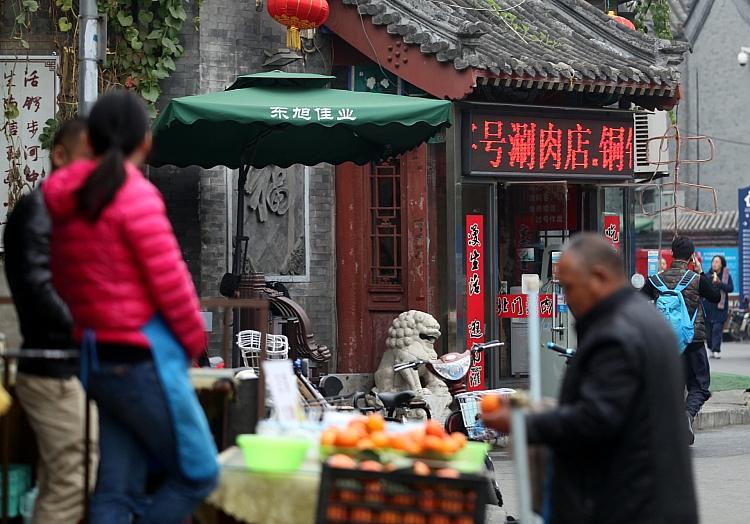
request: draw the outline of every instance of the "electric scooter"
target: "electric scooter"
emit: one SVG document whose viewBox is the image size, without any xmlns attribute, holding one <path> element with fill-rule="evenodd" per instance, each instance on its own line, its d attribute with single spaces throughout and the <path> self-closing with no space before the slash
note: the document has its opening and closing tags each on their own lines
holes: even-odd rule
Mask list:
<svg viewBox="0 0 750 524">
<path fill-rule="evenodd" d="M 481 344 L 475 344 L 468 350 L 462 353 L 453 352 L 442 355 L 436 359 L 407 362 L 394 365 L 394 372 L 410 369 L 415 369 L 424 366 L 447 385 L 453 398 L 450 407 L 450 414 L 445 421 L 445 428 L 448 433 L 459 432 L 469 435 L 462 416 L 461 409 L 456 396 L 467 392 L 466 379 L 475 357 L 486 349 L 500 347 L 504 344 L 496 340 Z M 497 505 L 503 507 L 502 495 L 494 473 L 494 465 L 488 453 L 485 459 L 485 466 L 491 476 L 492 487 L 497 500 Z M 403 407 L 407 407 L 414 397 L 414 393 L 406 392 L 411 394 L 403 397 L 404 403 Z M 383 393 L 378 395 L 383 403 Z M 391 406 L 397 408 L 400 406 Z"/>
</svg>

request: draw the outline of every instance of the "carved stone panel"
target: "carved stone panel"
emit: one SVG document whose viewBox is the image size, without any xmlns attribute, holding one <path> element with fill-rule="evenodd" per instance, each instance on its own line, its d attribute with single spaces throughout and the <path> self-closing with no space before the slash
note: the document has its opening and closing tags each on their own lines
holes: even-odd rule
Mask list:
<svg viewBox="0 0 750 524">
<path fill-rule="evenodd" d="M 294 166 L 284 169 L 273 167 L 250 171 L 248 177 L 245 198 L 245 234 L 249 237 L 248 260 L 254 270 L 270 275 L 279 275 L 281 280 L 295 280 L 304 279 L 307 274 L 307 183 L 307 172 L 303 166 Z"/>
</svg>

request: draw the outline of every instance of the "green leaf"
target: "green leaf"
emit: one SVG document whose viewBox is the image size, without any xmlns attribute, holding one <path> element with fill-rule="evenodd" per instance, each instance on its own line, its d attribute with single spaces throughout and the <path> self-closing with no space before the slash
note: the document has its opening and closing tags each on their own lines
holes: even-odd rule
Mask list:
<svg viewBox="0 0 750 524">
<path fill-rule="evenodd" d="M 152 103 L 156 102 L 160 94 L 158 86 L 149 86 L 144 88 L 141 92 L 141 96 L 146 100 Z"/>
<path fill-rule="evenodd" d="M 154 78 L 161 80 L 170 77 L 169 72 L 163 69 L 158 68 L 153 70 L 153 74 Z"/>
<path fill-rule="evenodd" d="M 18 24 L 25 25 L 26 23 L 26 12 L 22 12 L 16 16 L 15 21 Z"/>
<path fill-rule="evenodd" d="M 30 46 L 27 40 L 23 39 L 20 40 L 21 46 L 25 49 L 29 49 L 30 47 Z"/>
<path fill-rule="evenodd" d="M 68 32 L 73 27 L 67 17 L 60 17 L 58 21 L 58 26 L 61 32 Z"/>
<path fill-rule="evenodd" d="M 146 39 L 160 40 L 163 36 L 164 35 L 164 31 L 159 29 L 158 29 L 151 31 L 146 37 Z"/>
<path fill-rule="evenodd" d="M 170 39 L 168 37 L 164 37 L 162 40 L 162 44 L 165 49 L 165 50 L 169 51 L 170 54 L 177 54 L 177 48 L 175 47 L 175 43 Z"/>
<path fill-rule="evenodd" d="M 121 26 L 126 28 L 132 26 L 133 22 L 133 17 L 122 10 L 117 12 L 117 21 Z"/>
<path fill-rule="evenodd" d="M 73 0 L 56 0 L 56 4 L 63 12 L 67 12 L 72 10 L 72 4 Z"/>
<path fill-rule="evenodd" d="M 185 11 L 182 5 L 171 5 L 168 7 L 170 15 L 178 20 L 182 21 L 186 20 L 187 16 Z"/>
<path fill-rule="evenodd" d="M 154 17 L 153 13 L 149 11 L 141 10 L 138 15 L 139 21 L 143 24 L 149 24 L 153 21 Z"/>
<path fill-rule="evenodd" d="M 22 6 L 25 8 L 30 12 L 32 12 L 32 13 L 37 11 L 39 7 L 37 0 L 23 0 Z"/>
<path fill-rule="evenodd" d="M 147 58 L 147 63 L 150 65 L 148 66 L 154 67 L 156 63 L 156 57 L 152 55 L 148 55 Z"/>
<path fill-rule="evenodd" d="M 170 71 L 174 71 L 176 70 L 176 66 L 174 61 L 171 57 L 167 56 L 164 56 L 161 58 L 161 62 L 164 68 Z"/>
<path fill-rule="evenodd" d="M 134 39 L 130 41 L 131 48 L 137 51 L 141 50 L 143 48 L 143 44 L 140 40 L 136 39 Z"/>
</svg>

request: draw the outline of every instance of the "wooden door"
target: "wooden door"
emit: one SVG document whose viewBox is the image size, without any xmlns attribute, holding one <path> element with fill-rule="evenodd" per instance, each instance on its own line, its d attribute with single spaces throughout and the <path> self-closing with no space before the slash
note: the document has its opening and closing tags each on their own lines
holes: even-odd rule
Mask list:
<svg viewBox="0 0 750 524">
<path fill-rule="evenodd" d="M 338 372 L 371 372 L 376 369 L 383 352 L 391 323 L 400 313 L 409 309 L 428 311 L 436 304 L 435 267 L 430 262 L 430 193 L 427 172 L 427 147 L 424 146 L 397 159 L 366 166 L 342 165 L 336 169 L 336 225 L 338 336 Z"/>
</svg>

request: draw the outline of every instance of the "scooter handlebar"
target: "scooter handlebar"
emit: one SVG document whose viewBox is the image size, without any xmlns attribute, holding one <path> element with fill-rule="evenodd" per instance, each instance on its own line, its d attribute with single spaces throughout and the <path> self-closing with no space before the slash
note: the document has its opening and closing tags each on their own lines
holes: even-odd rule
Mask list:
<svg viewBox="0 0 750 524">
<path fill-rule="evenodd" d="M 485 351 L 483 350 L 504 346 L 504 343 L 497 340 L 493 340 L 485 343 L 473 344 L 470 351 Z"/>
</svg>

